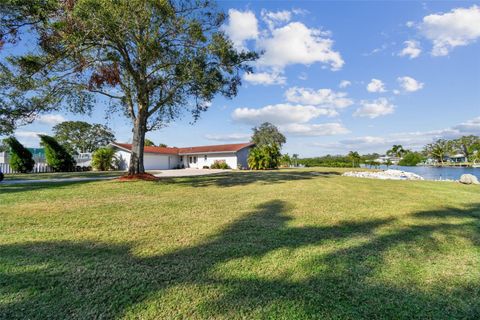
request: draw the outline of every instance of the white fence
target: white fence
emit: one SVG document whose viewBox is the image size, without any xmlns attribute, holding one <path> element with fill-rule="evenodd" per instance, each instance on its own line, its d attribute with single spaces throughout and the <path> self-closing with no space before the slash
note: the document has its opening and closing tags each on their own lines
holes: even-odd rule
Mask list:
<svg viewBox="0 0 480 320">
<path fill-rule="evenodd" d="M 47 165 L 48 164 L 42 163 L 35 163 L 32 173 L 40 173 L 53 172 L 52 168 Z M 8 163 L 0 163 L 0 171 L 6 174 L 18 173 L 18 172 L 13 170 Z"/>
</svg>

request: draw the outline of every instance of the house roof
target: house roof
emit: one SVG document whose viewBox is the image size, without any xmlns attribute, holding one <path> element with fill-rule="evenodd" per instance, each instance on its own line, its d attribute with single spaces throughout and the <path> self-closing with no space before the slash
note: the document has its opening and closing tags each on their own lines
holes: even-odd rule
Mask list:
<svg viewBox="0 0 480 320">
<path fill-rule="evenodd" d="M 144 152 L 147 153 L 171 154 L 175 154 L 175 155 L 179 153 L 178 148 L 170 147 L 163 147 L 149 146 L 145 146 L 144 148 Z M 131 151 L 132 147 L 132 144 L 120 143 L 115 142 L 110 144 L 126 151 Z"/>
<path fill-rule="evenodd" d="M 180 148 L 172 147 L 164 147 L 144 146 L 144 152 L 148 153 L 167 154 L 172 154 L 181 155 L 186 154 L 211 153 L 236 152 L 240 150 L 253 145 L 254 144 L 249 142 L 247 143 L 230 144 L 218 145 L 203 146 L 191 147 Z M 111 145 L 118 147 L 127 151 L 131 150 L 132 146 L 131 144 L 121 143 L 112 143 Z"/>
<path fill-rule="evenodd" d="M 460 158 L 467 157 L 463 154 L 457 154 L 450 156 L 450 158 Z"/>
</svg>

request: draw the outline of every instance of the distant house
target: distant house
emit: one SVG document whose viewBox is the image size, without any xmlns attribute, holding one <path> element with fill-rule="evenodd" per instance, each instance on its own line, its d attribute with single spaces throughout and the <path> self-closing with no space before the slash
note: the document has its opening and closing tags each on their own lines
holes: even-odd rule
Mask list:
<svg viewBox="0 0 480 320">
<path fill-rule="evenodd" d="M 160 147 L 148 146 L 144 147 L 144 164 L 145 170 L 160 170 L 182 168 L 198 168 L 209 167 L 216 161 L 226 162 L 231 169 L 242 168 L 248 168 L 247 161 L 250 149 L 255 145 L 252 143 L 240 143 L 238 144 L 231 144 L 188 147 L 184 148 L 170 147 Z M 128 169 L 132 145 L 124 143 L 111 143 L 110 145 L 117 150 L 116 154 L 120 161 L 120 169 L 124 170 Z"/>
<path fill-rule="evenodd" d="M 401 159 L 402 158 L 392 156 L 384 155 L 376 159 L 373 161 L 380 163 L 380 164 L 384 164 L 388 162 L 389 161 L 393 164 L 398 164 Z"/>
<path fill-rule="evenodd" d="M 466 156 L 463 154 L 456 154 L 448 157 L 448 161 L 450 162 L 457 163 L 461 163 L 466 162 L 468 161 Z"/>
</svg>

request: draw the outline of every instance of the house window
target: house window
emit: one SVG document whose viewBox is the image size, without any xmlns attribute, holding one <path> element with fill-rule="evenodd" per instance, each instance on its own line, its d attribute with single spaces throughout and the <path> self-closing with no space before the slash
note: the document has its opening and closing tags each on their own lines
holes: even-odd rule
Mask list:
<svg viewBox="0 0 480 320">
<path fill-rule="evenodd" d="M 204 160 L 207 161 L 207 155 L 204 155 Z"/>
<path fill-rule="evenodd" d="M 194 162 L 196 165 L 197 161 L 197 156 L 195 156 L 194 158 Z"/>
<path fill-rule="evenodd" d="M 180 162 L 183 162 L 183 156 L 180 156 Z"/>
<path fill-rule="evenodd" d="M 190 163 L 194 162 L 192 161 L 192 157 L 190 155 L 189 159 L 189 163 Z"/>
</svg>

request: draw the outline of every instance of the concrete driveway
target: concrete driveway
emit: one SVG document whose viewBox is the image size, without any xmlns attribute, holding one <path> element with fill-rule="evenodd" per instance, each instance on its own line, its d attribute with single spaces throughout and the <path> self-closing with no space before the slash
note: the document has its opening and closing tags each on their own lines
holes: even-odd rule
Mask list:
<svg viewBox="0 0 480 320">
<path fill-rule="evenodd" d="M 156 176 L 157 177 L 181 177 L 198 176 L 214 174 L 228 172 L 232 170 L 228 169 L 226 170 L 220 169 L 199 169 L 188 168 L 184 169 L 161 170 L 150 171 L 147 172 L 150 173 Z"/>
<path fill-rule="evenodd" d="M 152 170 L 146 171 L 158 177 L 181 177 L 198 176 L 214 174 L 228 172 L 232 170 L 212 169 L 194 169 L 188 168 L 186 169 L 158 170 Z M 64 178 L 55 178 L 45 179 L 29 180 L 25 179 L 13 180 L 5 180 L 0 183 L 0 185 L 27 184 L 41 183 L 76 182 L 81 182 L 103 180 L 111 180 L 119 177 L 116 176 L 112 176 L 110 177 L 86 177 Z"/>
</svg>

